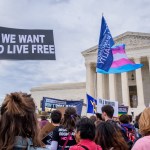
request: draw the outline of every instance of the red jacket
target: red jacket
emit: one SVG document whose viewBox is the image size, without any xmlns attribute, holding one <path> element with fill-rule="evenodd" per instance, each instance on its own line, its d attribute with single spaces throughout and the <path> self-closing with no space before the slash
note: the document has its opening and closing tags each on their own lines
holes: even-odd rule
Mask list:
<svg viewBox="0 0 150 150">
<path fill-rule="evenodd" d="M 79 145 L 82 145 L 86 147 L 90 150 L 102 150 L 102 148 L 94 142 L 88 139 L 84 139 L 80 140 L 80 141 L 77 145 L 73 146 L 71 146 L 69 150 L 86 150 L 84 148 Z"/>
</svg>

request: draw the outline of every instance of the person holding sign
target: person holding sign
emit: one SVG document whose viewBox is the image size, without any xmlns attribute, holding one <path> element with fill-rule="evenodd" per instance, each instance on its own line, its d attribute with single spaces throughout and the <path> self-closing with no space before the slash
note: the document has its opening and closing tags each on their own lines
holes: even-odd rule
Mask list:
<svg viewBox="0 0 150 150">
<path fill-rule="evenodd" d="M 53 134 L 53 130 L 60 125 L 61 120 L 62 116 L 62 113 L 58 110 L 53 110 L 51 113 L 51 122 L 47 122 L 45 126 L 41 129 L 40 134 L 40 138 L 45 145 L 51 145 L 52 138 Z"/>
</svg>

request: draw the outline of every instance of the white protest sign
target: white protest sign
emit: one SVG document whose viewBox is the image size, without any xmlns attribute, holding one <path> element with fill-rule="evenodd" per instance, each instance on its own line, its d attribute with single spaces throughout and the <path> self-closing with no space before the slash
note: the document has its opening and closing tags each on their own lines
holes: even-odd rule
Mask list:
<svg viewBox="0 0 150 150">
<path fill-rule="evenodd" d="M 119 102 L 110 100 L 100 99 L 98 97 L 97 102 L 97 111 L 98 113 L 102 113 L 101 110 L 101 108 L 105 105 L 111 105 L 114 109 L 114 113 L 113 117 L 118 117 L 118 103 Z"/>
</svg>

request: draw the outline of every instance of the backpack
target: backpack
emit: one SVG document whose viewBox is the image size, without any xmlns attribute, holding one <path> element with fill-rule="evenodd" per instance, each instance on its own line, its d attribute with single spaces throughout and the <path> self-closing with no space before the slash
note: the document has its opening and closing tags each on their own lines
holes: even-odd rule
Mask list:
<svg viewBox="0 0 150 150">
<path fill-rule="evenodd" d="M 134 130 L 130 131 L 129 131 L 127 127 L 126 129 L 125 127 L 127 136 L 129 139 L 130 140 L 133 142 L 134 142 L 136 138 L 135 137 L 135 131 Z"/>
<path fill-rule="evenodd" d="M 126 135 L 131 142 L 132 140 L 133 144 L 136 138 L 136 131 L 133 129 L 130 130 L 126 127 L 121 125 L 122 127 L 123 128 L 124 128 Z"/>
<path fill-rule="evenodd" d="M 125 136 L 123 137 L 125 137 L 125 141 L 126 141 L 129 147 L 130 150 L 132 148 L 134 143 L 135 143 L 136 139 L 136 132 L 134 128 L 131 129 L 130 127 L 130 129 L 122 125 L 121 124 L 122 130 L 123 131 Z"/>
</svg>

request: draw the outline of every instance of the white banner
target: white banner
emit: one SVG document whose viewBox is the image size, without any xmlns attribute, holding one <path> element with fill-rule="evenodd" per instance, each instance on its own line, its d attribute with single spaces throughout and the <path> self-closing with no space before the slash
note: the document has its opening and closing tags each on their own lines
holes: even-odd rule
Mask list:
<svg viewBox="0 0 150 150">
<path fill-rule="evenodd" d="M 114 109 L 114 113 L 113 117 L 118 117 L 118 101 L 114 101 L 102 99 L 97 99 L 97 111 L 98 113 L 102 113 L 101 110 L 101 108 L 105 105 L 111 105 Z"/>
</svg>

